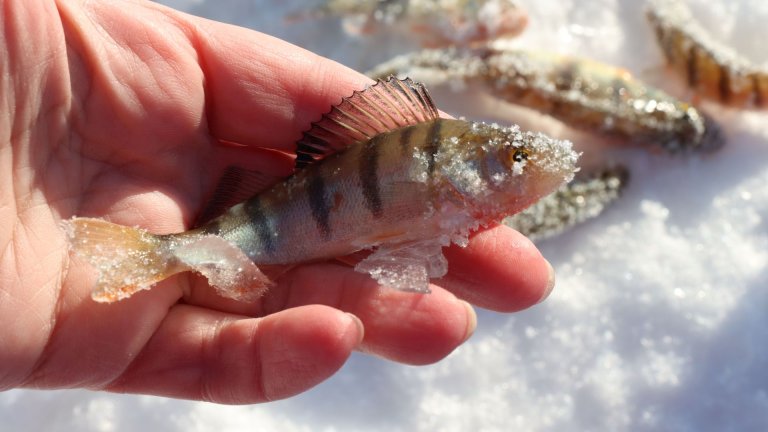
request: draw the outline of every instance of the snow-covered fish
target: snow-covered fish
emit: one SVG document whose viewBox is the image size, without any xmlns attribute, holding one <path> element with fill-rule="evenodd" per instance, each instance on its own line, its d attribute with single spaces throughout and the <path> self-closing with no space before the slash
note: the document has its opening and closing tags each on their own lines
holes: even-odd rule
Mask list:
<svg viewBox="0 0 768 432">
<path fill-rule="evenodd" d="M 403 290 L 428 292 L 428 278 L 444 276 L 448 268 L 441 248 L 452 243 L 465 245 L 471 231 L 523 209 L 573 177 L 577 156 L 569 142 L 554 140 L 537 133 L 521 132 L 518 128 L 441 118 L 422 85 L 392 78 L 347 97 L 307 131 L 297 144 L 297 170 L 292 176 L 228 210 L 224 214 L 199 227 L 182 233 L 161 235 L 96 219 L 76 217 L 64 222 L 72 249 L 100 272 L 92 297 L 99 301 L 120 300 L 175 273 L 194 270 L 204 275 L 221 295 L 237 299 L 256 299 L 272 284 L 258 266 L 294 264 L 343 256 L 357 251 L 376 248 L 354 268 L 367 273 L 383 285 Z"/>
<path fill-rule="evenodd" d="M 309 11 L 297 12 L 287 17 L 289 22 L 305 18 L 342 17 L 346 32 L 358 35 L 375 33 L 383 30 L 400 32 L 419 39 L 422 46 L 431 47 L 470 43 L 515 36 L 523 31 L 528 21 L 527 13 L 513 0 L 328 0 L 322 5 Z"/>
<path fill-rule="evenodd" d="M 395 75 L 409 75 L 431 84 L 446 82 L 462 87 L 466 84 L 477 83 L 488 88 L 493 96 L 514 104 L 522 105 L 552 116 L 575 128 L 600 132 L 637 142 L 657 144 L 666 150 L 673 152 L 684 150 L 715 150 L 725 143 L 720 127 L 710 118 L 688 104 L 678 100 L 660 90 L 644 85 L 625 70 L 586 59 L 543 52 L 537 52 L 484 45 L 466 48 L 429 49 L 396 57 L 378 66 L 366 74 L 372 77 Z"/>
<path fill-rule="evenodd" d="M 698 95 L 733 107 L 763 109 L 768 107 L 768 69 L 754 64 L 740 55 L 730 47 L 717 40 L 697 22 L 684 2 L 677 0 L 651 0 L 647 12 L 647 16 L 655 32 L 659 43 L 668 63 L 684 77 L 687 83 Z"/>
</svg>

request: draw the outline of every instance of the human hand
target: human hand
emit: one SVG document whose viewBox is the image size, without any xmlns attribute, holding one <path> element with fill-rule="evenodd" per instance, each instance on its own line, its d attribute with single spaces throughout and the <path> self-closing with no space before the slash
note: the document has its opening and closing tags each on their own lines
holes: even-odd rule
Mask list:
<svg viewBox="0 0 768 432">
<path fill-rule="evenodd" d="M 60 222 L 74 215 L 106 218 L 121 224 L 138 225 L 156 233 L 179 232 L 189 227 L 227 166 L 234 165 L 287 176 L 293 165 L 288 153 L 303 130 L 342 98 L 370 83 L 366 77 L 286 43 L 256 32 L 192 17 L 149 2 L 6 1 L 0 15 L 0 78 L 0 132 L 0 185 L 0 365 L 0 387 L 86 388 L 246 404 L 287 397 L 308 389 L 336 372 L 354 349 L 400 362 L 421 365 L 442 359 L 466 339 L 476 326 L 474 312 L 463 299 L 482 307 L 502 311 L 516 311 L 542 300 L 551 285 L 549 267 L 534 246 L 518 233 L 501 226 L 477 234 L 466 248 L 446 248 L 450 271 L 427 296 L 376 288 L 373 280 L 339 263 L 315 263 L 295 267 L 278 280 L 278 285 L 255 303 L 238 303 L 216 296 L 203 278 L 186 272 L 121 302 L 101 305 L 89 299 L 93 276 L 85 264 L 70 258 Z"/>
</svg>

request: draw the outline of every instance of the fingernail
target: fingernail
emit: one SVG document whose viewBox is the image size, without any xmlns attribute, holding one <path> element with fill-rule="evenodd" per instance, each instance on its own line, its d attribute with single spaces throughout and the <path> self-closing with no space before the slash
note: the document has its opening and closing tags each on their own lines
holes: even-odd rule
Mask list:
<svg viewBox="0 0 768 432">
<path fill-rule="evenodd" d="M 361 344 L 364 338 L 365 331 L 364 326 L 361 320 L 355 315 L 347 312 L 346 314 L 351 318 L 357 328 L 358 338 L 358 340 L 356 344 L 357 345 Z"/>
<path fill-rule="evenodd" d="M 467 312 L 467 326 L 464 338 L 463 337 L 462 343 L 469 339 L 474 333 L 477 326 L 477 316 L 475 311 L 473 307 L 467 301 L 459 300 L 465 308 Z"/>
<path fill-rule="evenodd" d="M 548 270 L 548 281 L 546 286 L 545 291 L 540 299 L 537 303 L 540 303 L 547 299 L 553 289 L 555 285 L 555 280 L 556 280 L 554 268 L 552 266 L 549 262 L 545 260 Z"/>
</svg>

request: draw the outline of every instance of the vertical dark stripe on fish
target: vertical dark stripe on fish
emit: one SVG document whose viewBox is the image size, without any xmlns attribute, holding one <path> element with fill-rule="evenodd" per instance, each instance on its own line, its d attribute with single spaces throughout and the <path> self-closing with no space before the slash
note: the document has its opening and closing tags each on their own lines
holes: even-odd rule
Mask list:
<svg viewBox="0 0 768 432">
<path fill-rule="evenodd" d="M 717 65 L 720 72 L 718 87 L 719 95 L 721 102 L 725 103 L 729 102 L 731 98 L 731 85 L 730 72 L 726 66 L 722 65 Z"/>
<path fill-rule="evenodd" d="M 575 77 L 578 76 L 578 71 L 579 67 L 576 61 L 568 61 L 555 70 L 555 86 L 558 91 L 564 91 L 571 90 L 576 83 Z"/>
<path fill-rule="evenodd" d="M 611 95 L 612 107 L 617 112 L 620 110 L 617 108 L 623 106 L 625 100 L 631 97 L 630 93 L 629 86 L 626 80 L 622 78 L 614 78 L 611 82 L 610 87 L 611 91 Z"/>
<path fill-rule="evenodd" d="M 381 217 L 383 209 L 382 205 L 378 174 L 379 150 L 382 134 L 379 134 L 368 141 L 361 150 L 359 156 L 359 176 L 366 205 L 369 210 L 375 218 Z"/>
<path fill-rule="evenodd" d="M 765 102 L 763 95 L 763 89 L 762 89 L 760 77 L 758 73 L 753 73 L 751 77 L 752 79 L 753 105 L 757 107 L 762 107 Z"/>
<path fill-rule="evenodd" d="M 436 155 L 440 149 L 441 141 L 442 120 L 435 120 L 431 124 L 427 134 L 427 138 L 425 150 L 427 154 L 428 159 L 427 172 L 430 178 L 431 178 L 435 170 L 435 159 Z"/>
<path fill-rule="evenodd" d="M 210 235 L 220 235 L 221 231 L 221 224 L 216 218 L 200 227 L 202 233 Z"/>
<path fill-rule="evenodd" d="M 412 147 L 411 142 L 411 138 L 414 131 L 414 127 L 407 127 L 399 131 L 399 147 L 402 155 L 408 155 Z"/>
<path fill-rule="evenodd" d="M 276 251 L 276 238 L 270 227 L 269 220 L 269 216 L 265 210 L 260 198 L 258 196 L 248 200 L 244 204 L 244 210 L 249 219 L 251 224 L 259 239 L 264 251 L 269 255 L 273 255 Z"/>
<path fill-rule="evenodd" d="M 655 29 L 657 39 L 660 43 L 664 55 L 667 63 L 673 63 L 673 59 L 672 50 L 670 39 L 668 34 L 664 30 L 659 23 L 657 23 Z"/>
<path fill-rule="evenodd" d="M 320 171 L 316 169 L 309 182 L 307 190 L 308 199 L 312 215 L 319 230 L 323 238 L 327 241 L 330 237 L 331 231 L 329 222 L 330 206 L 326 194 L 325 182 Z"/>
<path fill-rule="evenodd" d="M 695 88 L 698 84 L 699 80 L 698 61 L 698 48 L 696 45 L 692 45 L 689 47 L 686 66 L 687 77 L 688 83 L 690 87 Z"/>
</svg>

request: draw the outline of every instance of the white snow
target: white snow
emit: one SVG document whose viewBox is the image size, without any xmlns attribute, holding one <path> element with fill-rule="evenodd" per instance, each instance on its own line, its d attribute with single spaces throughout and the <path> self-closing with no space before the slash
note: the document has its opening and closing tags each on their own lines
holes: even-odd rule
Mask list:
<svg viewBox="0 0 768 432">
<path fill-rule="evenodd" d="M 0 394 L 1 430 L 141 430 L 194 431 L 200 430 L 321 431 L 346 430 L 492 431 L 499 430 L 542 431 L 768 431 L 768 119 L 768 113 L 747 113 L 706 104 L 703 108 L 724 125 L 728 146 L 713 155 L 688 157 L 606 145 L 604 139 L 585 133 L 575 133 L 540 115 L 528 116 L 524 124 L 581 143 L 587 161 L 620 161 L 631 166 L 631 184 L 620 201 L 595 220 L 539 245 L 559 273 L 556 290 L 545 303 L 512 316 L 479 310 L 478 330 L 472 339 L 443 361 L 431 366 L 412 367 L 355 354 L 339 374 L 314 389 L 293 399 L 263 405 L 231 407 L 145 396 L 105 394 L 79 390 L 65 391 L 14 390 Z M 663 69 L 661 56 L 642 12 L 644 2 L 621 0 L 522 0 L 531 16 L 530 27 L 518 41 L 522 46 L 582 55 L 621 66 L 676 95 L 686 97 L 686 93 Z M 404 39 L 379 37 L 380 49 L 369 49 L 370 40 L 347 38 L 334 20 L 284 25 L 280 17 L 306 2 L 222 0 L 165 0 L 189 12 L 260 29 L 362 70 L 408 48 L 395 46 Z M 765 48 L 768 7 L 763 0 L 687 0 L 705 27 L 758 64 L 768 60 Z M 465 104 L 446 91 L 434 95 L 439 108 L 459 115 L 510 123 L 516 118 L 499 118 L 506 108 L 490 99 Z"/>
</svg>

